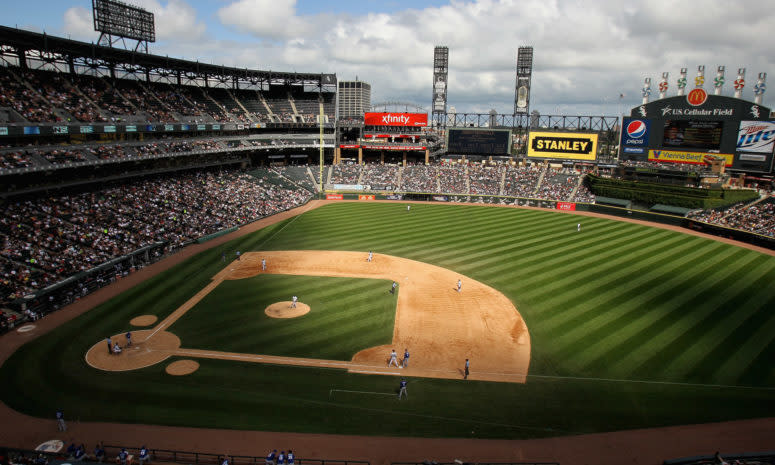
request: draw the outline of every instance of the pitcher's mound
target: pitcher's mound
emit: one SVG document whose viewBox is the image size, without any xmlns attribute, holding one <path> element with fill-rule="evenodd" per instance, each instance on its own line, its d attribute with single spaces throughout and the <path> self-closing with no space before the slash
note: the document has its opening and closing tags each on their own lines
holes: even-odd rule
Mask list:
<svg viewBox="0 0 775 465">
<path fill-rule="evenodd" d="M 130 321 L 130 325 L 135 326 L 149 326 L 153 324 L 157 321 L 158 317 L 155 315 L 143 315 L 134 318 Z"/>
<path fill-rule="evenodd" d="M 193 360 L 189 360 L 179 360 L 172 363 L 168 365 L 165 369 L 166 372 L 171 375 L 178 376 L 186 375 L 195 372 L 199 367 L 199 363 Z"/>
<path fill-rule="evenodd" d="M 301 316 L 311 311 L 309 305 L 299 302 L 296 303 L 296 308 L 291 308 L 291 301 L 282 301 L 270 305 L 265 310 L 266 315 L 272 318 L 293 318 Z"/>
</svg>

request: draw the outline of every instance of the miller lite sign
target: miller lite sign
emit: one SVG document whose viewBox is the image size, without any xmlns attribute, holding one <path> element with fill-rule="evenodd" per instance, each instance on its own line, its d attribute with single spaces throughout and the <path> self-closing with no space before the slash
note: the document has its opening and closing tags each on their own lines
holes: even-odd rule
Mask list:
<svg viewBox="0 0 775 465">
<path fill-rule="evenodd" d="M 736 148 L 738 152 L 772 153 L 775 146 L 775 122 L 771 121 L 741 121 L 738 134 L 737 146 Z"/>
</svg>

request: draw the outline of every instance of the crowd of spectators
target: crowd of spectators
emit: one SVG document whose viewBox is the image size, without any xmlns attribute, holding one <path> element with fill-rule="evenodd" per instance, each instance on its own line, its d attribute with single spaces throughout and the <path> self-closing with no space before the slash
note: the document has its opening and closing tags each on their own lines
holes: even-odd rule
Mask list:
<svg viewBox="0 0 775 465">
<path fill-rule="evenodd" d="M 310 191 L 279 186 L 266 169 L 250 175 L 238 171 L 230 170 L 221 172 L 201 171 L 130 181 L 96 191 L 45 196 L 32 199 L 13 199 L 0 202 L 0 236 L 3 246 L 1 257 L 3 280 L 1 301 L 11 300 L 61 280 L 75 273 L 90 269 L 109 260 L 153 243 L 165 242 L 176 248 L 198 238 L 232 226 L 252 221 L 305 203 L 311 196 Z"/>
<path fill-rule="evenodd" d="M 741 203 L 737 204 L 725 209 L 716 209 L 689 213 L 689 217 L 698 221 L 746 231 L 770 237 L 775 237 L 775 197 L 771 196 L 759 201 L 745 204 Z"/>
<path fill-rule="evenodd" d="M 170 84 L 152 83 L 128 79 L 110 80 L 99 77 L 39 70 L 23 70 L 13 67 L 0 66 L 0 106 L 9 106 L 29 122 L 103 122 L 129 120 L 155 122 L 175 122 L 181 120 L 201 122 L 207 121 L 247 123 L 272 121 L 268 115 L 260 113 L 247 114 L 240 104 L 230 97 L 219 99 L 219 94 L 193 86 L 174 86 Z M 316 96 L 314 101 L 303 101 L 299 108 L 316 108 L 315 114 L 294 112 L 289 99 L 267 100 L 274 109 L 274 122 L 315 122 L 319 103 Z"/>
<path fill-rule="evenodd" d="M 8 151 L 0 152 L 0 169 L 9 169 L 22 168 L 30 166 L 33 164 L 28 155 L 22 151 L 17 150 L 13 151 Z"/>
<path fill-rule="evenodd" d="M 504 182 L 503 195 L 522 197 L 533 197 L 535 191 L 542 173 L 543 168 L 535 165 L 527 166 L 508 166 L 506 172 Z"/>
<path fill-rule="evenodd" d="M 361 173 L 361 165 L 349 163 L 347 164 L 338 164 L 333 166 L 330 182 L 332 184 L 344 184 L 353 185 L 357 183 Z"/>
<path fill-rule="evenodd" d="M 361 179 L 361 184 L 371 186 L 372 189 L 385 190 L 393 190 L 397 186 L 398 166 L 394 165 L 387 165 L 374 163 L 376 164 L 364 164 Z"/>
<path fill-rule="evenodd" d="M 560 200 L 565 201 L 571 200 L 571 196 L 579 183 L 580 177 L 563 169 L 561 170 L 551 168 L 547 168 L 542 181 L 535 194 L 535 198 L 543 198 Z"/>
<path fill-rule="evenodd" d="M 469 189 L 471 194 L 496 195 L 500 194 L 501 181 L 504 175 L 506 169 L 506 165 L 500 164 L 493 166 L 487 166 L 479 164 L 474 164 L 468 167 Z"/>
<path fill-rule="evenodd" d="M 445 193 L 467 193 L 466 178 L 466 174 L 468 169 L 467 165 L 456 164 L 452 165 L 446 164 L 448 165 L 439 165 L 437 174 L 439 183 L 439 188 L 438 192 Z"/>
<path fill-rule="evenodd" d="M 436 166 L 428 166 L 420 164 L 414 165 L 409 164 L 403 170 L 401 178 L 401 185 L 400 190 L 410 192 L 421 192 L 430 193 L 437 192 L 437 170 Z"/>
<path fill-rule="evenodd" d="M 620 160 L 619 165 L 624 166 L 633 167 L 650 168 L 676 171 L 704 173 L 705 172 L 710 172 L 710 165 L 685 164 L 683 163 L 664 163 L 648 161 L 624 160 Z"/>
</svg>

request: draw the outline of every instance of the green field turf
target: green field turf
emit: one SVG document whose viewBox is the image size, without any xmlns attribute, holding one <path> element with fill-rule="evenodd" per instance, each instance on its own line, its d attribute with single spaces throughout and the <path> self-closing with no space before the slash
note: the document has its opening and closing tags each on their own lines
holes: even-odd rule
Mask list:
<svg viewBox="0 0 775 465">
<path fill-rule="evenodd" d="M 389 293 L 391 281 L 368 279 L 261 274 L 250 278 L 223 281 L 168 329 L 181 339 L 182 347 L 232 352 L 340 360 L 350 360 L 360 350 L 392 342 L 397 295 Z M 300 301 L 310 306 L 311 312 L 298 318 L 284 319 L 271 318 L 264 313 L 264 309 L 271 304 L 282 301 L 290 301 L 292 295 L 297 295 Z"/>
<path fill-rule="evenodd" d="M 403 204 L 343 203 L 328 205 L 201 254 L 21 348 L 0 369 L 2 400 L 22 412 L 50 418 L 59 406 L 73 418 L 182 425 L 309 432 L 428 436 L 520 437 L 546 436 L 770 416 L 775 414 L 775 257 L 698 237 L 630 223 L 544 211 L 450 205 L 414 205 L 409 213 Z M 151 313 L 163 318 L 207 284 L 222 267 L 221 252 L 296 249 L 376 251 L 445 267 L 494 287 L 512 300 L 524 318 L 531 335 L 531 372 L 526 385 L 431 379 L 410 379 L 408 402 L 381 394 L 396 393 L 397 378 L 350 374 L 337 370 L 262 365 L 200 359 L 200 370 L 184 378 L 167 376 L 161 364 L 132 372 L 104 373 L 87 367 L 82 356 L 91 345 L 108 335 L 124 332 L 131 317 Z M 331 330 L 329 345 L 348 344 L 348 337 Z M 114 409 L 116 396 L 133 408 Z M 302 341 L 282 350 L 304 350 Z M 344 291 L 334 300 L 353 297 Z"/>
</svg>

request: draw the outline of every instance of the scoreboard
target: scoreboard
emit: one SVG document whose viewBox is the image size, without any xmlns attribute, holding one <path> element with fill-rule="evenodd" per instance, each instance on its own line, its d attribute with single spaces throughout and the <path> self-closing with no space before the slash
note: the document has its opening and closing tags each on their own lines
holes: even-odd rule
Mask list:
<svg viewBox="0 0 775 465">
<path fill-rule="evenodd" d="M 511 141 L 511 130 L 465 129 L 449 128 L 447 134 L 447 152 L 453 154 L 501 155 L 506 155 L 510 153 Z"/>
</svg>

